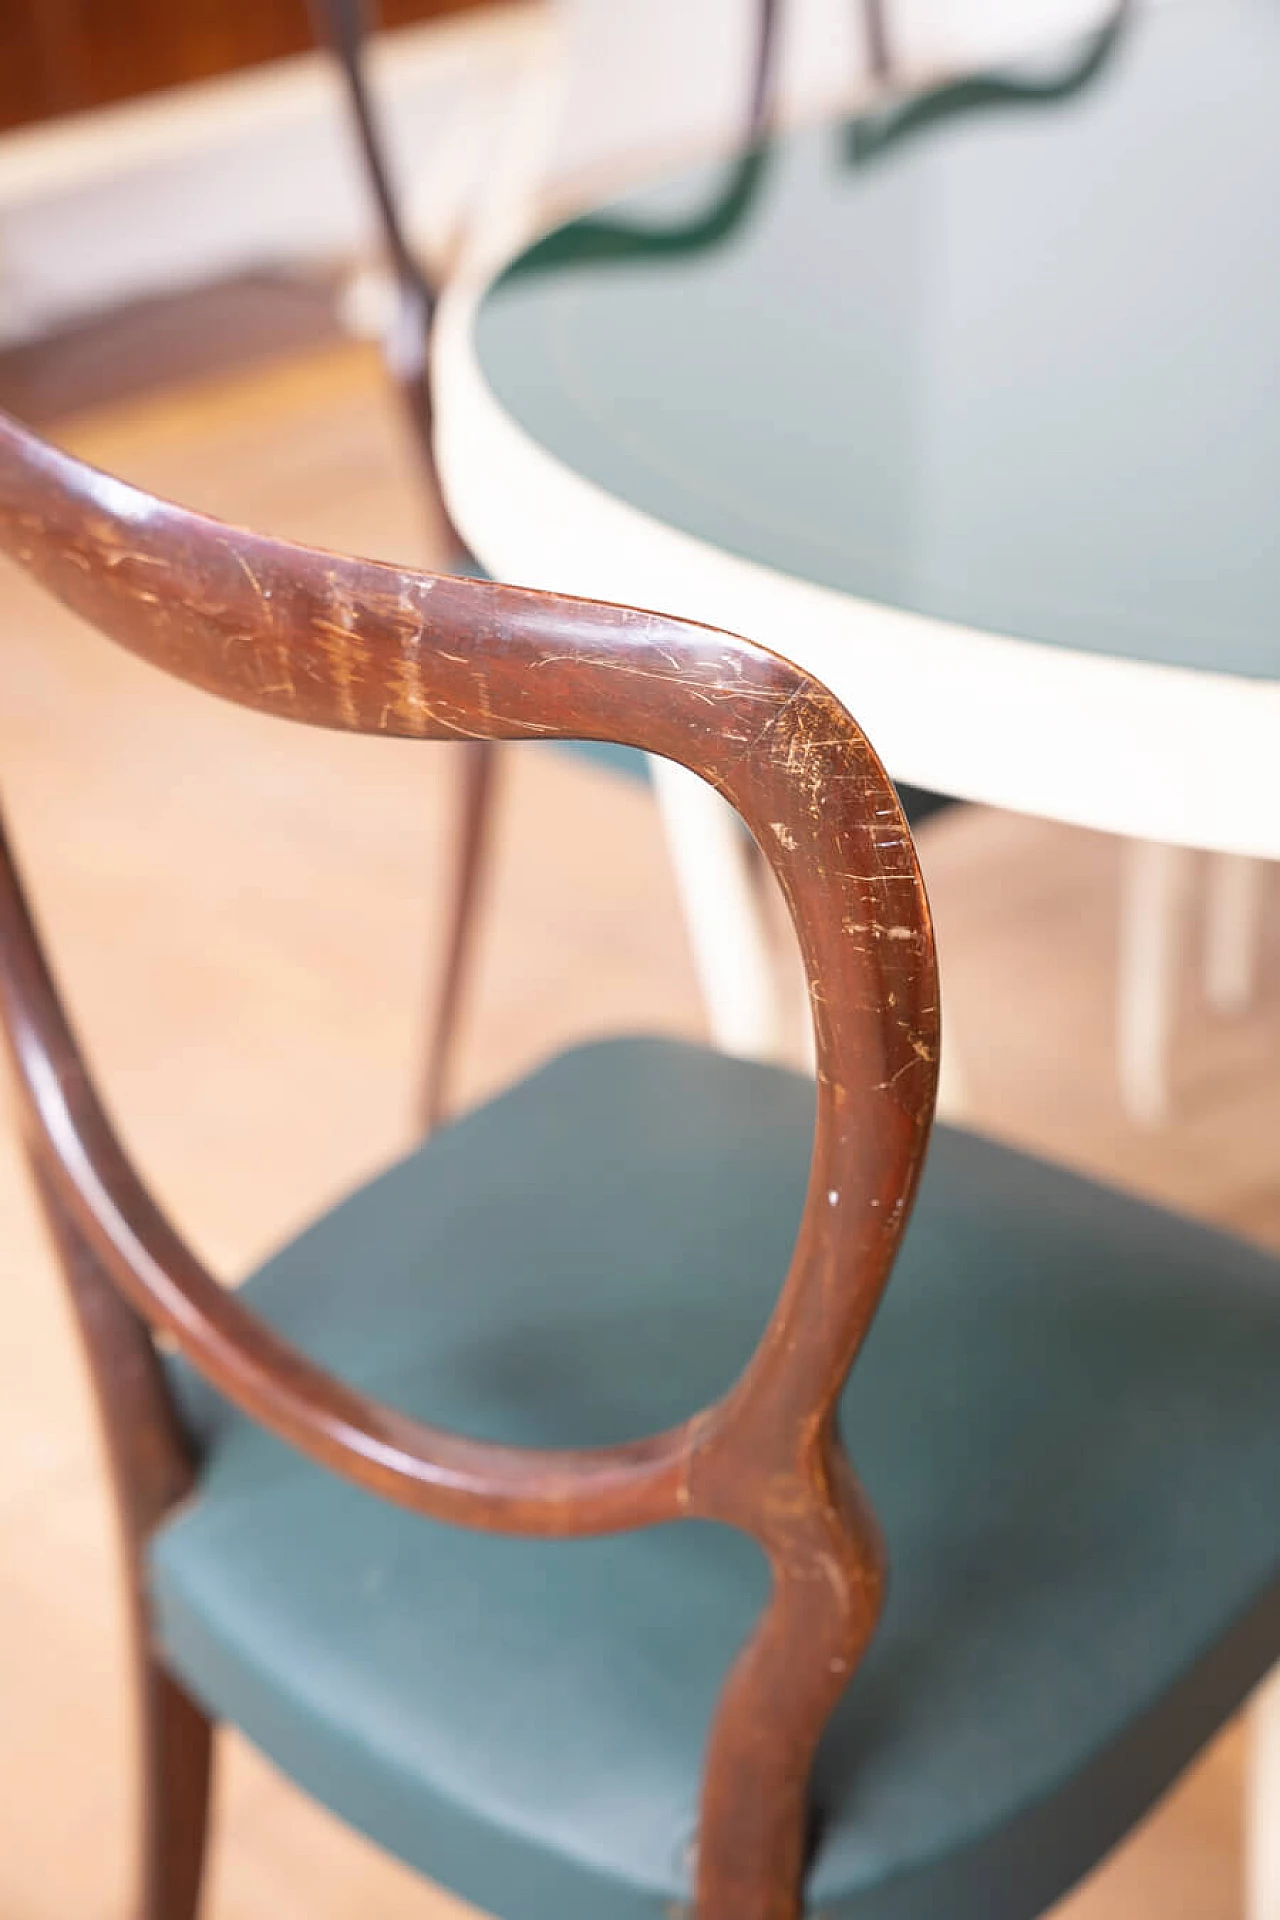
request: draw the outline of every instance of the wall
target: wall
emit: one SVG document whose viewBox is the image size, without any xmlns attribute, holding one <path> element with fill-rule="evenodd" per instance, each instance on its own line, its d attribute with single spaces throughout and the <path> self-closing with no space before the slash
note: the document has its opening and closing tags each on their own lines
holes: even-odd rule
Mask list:
<svg viewBox="0 0 1280 1920">
<path fill-rule="evenodd" d="M 259 267 L 342 258 L 368 244 L 371 225 L 333 74 L 320 57 L 309 54 L 245 76 L 200 85 L 0 137 L 0 340 L 16 339 L 134 296 Z M 514 116 L 540 91 L 548 134 L 540 171 L 552 189 L 650 151 L 722 144 L 741 126 L 751 61 L 756 0 L 525 0 L 402 31 L 379 46 L 373 76 L 387 113 L 415 232 L 427 249 L 447 247 Z M 1099 18 L 1106 0 L 897 0 L 892 9 L 895 51 L 906 67 L 924 71 L 961 65 Z M 790 0 L 781 56 L 785 110 L 802 113 L 849 95 L 866 77 L 852 0 Z"/>
</svg>

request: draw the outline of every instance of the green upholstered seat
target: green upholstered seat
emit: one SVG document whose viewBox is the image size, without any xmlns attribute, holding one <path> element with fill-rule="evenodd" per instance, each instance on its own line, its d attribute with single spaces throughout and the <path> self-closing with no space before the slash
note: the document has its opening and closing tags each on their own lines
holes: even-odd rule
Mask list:
<svg viewBox="0 0 1280 1920">
<path fill-rule="evenodd" d="M 902 1257 L 843 1406 L 848 1442 L 887 1531 L 892 1570 L 885 1620 L 828 1733 L 817 1768 L 810 1910 L 832 1920 L 1031 1916 L 1088 1867 L 1156 1796 L 1280 1652 L 1280 1277 L 1266 1256 L 972 1136 L 938 1131 Z M 707 1524 L 559 1544 L 480 1536 L 415 1518 L 310 1466 L 184 1377 L 183 1399 L 207 1449 L 199 1491 L 154 1540 L 149 1567 L 161 1645 L 194 1692 L 345 1818 L 435 1878 L 508 1920 L 663 1920 L 687 1901 L 701 1746 L 720 1678 L 763 1601 L 765 1570 L 753 1544 Z M 569 1054 L 437 1137 L 303 1234 L 247 1283 L 254 1305 L 315 1355 L 404 1408 L 490 1440 L 569 1445 L 621 1440 L 676 1419 L 726 1386 L 751 1350 L 785 1267 L 805 1181 L 813 1091 L 803 1078 L 656 1039 L 604 1043 Z"/>
<path fill-rule="evenodd" d="M 647 758 L 640 750 L 607 742 L 585 741 L 572 741 L 551 748 L 552 751 L 569 751 L 611 771 L 641 782 L 648 782 L 650 778 Z M 538 743 L 531 743 L 529 750 L 538 751 Z"/>
</svg>

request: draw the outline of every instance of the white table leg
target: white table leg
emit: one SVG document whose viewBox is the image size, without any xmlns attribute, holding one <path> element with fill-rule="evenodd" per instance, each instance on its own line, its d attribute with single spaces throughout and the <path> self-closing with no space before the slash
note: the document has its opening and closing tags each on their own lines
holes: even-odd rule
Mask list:
<svg viewBox="0 0 1280 1920">
<path fill-rule="evenodd" d="M 1239 1011 L 1249 1004 L 1254 985 L 1263 872 L 1263 863 L 1245 856 L 1219 853 L 1212 856 L 1209 865 L 1205 941 L 1205 993 L 1210 1004 L 1223 1012 Z"/>
<path fill-rule="evenodd" d="M 785 1053 L 780 988 L 752 859 L 735 815 L 703 781 L 672 762 L 651 756 L 656 792 L 713 1040 L 725 1053 L 772 1060 Z M 955 1048 L 944 1040 L 937 1102 L 938 1117 L 955 1122 L 963 1118 L 967 1095 Z M 812 1026 L 805 1000 L 799 1063 L 813 1070 L 815 1059 Z"/>
<path fill-rule="evenodd" d="M 798 1010 L 799 1020 L 795 1065 L 812 1076 L 816 1075 L 817 1061 L 816 1037 L 814 1029 L 811 1003 L 809 998 L 807 977 L 798 944 L 792 941 L 792 972 L 794 976 L 794 1003 Z"/>
<path fill-rule="evenodd" d="M 1245 1920 L 1280 1920 L 1280 1668 L 1276 1668 L 1254 1695 L 1248 1711 L 1250 1747 L 1246 1785 L 1245 1833 Z"/>
<path fill-rule="evenodd" d="M 942 1001 L 942 1041 L 939 1065 L 936 1112 L 938 1118 L 951 1124 L 963 1124 L 968 1106 L 968 1089 L 961 1059 L 958 1054 L 948 1021 L 947 1004 L 944 994 Z"/>
<path fill-rule="evenodd" d="M 762 903 L 752 878 L 751 852 L 734 813 L 711 787 L 682 767 L 662 758 L 650 757 L 657 796 L 713 1040 L 725 1053 L 767 1059 L 777 1057 L 781 1039 L 778 997 Z"/>
<path fill-rule="evenodd" d="M 1159 1125 L 1167 1119 L 1169 1110 L 1168 1062 L 1183 911 L 1193 856 L 1187 849 L 1156 842 L 1125 841 L 1122 858 L 1118 970 L 1117 1040 L 1121 1096 L 1128 1115 L 1144 1125 Z"/>
</svg>

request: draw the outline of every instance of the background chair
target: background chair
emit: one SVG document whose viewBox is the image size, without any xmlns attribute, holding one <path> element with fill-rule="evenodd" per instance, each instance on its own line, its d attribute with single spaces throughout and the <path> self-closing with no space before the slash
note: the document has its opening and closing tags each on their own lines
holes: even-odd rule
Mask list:
<svg viewBox="0 0 1280 1920">
<path fill-rule="evenodd" d="M 396 293 L 393 312 L 383 338 L 384 361 L 403 402 L 418 459 L 429 525 L 452 571 L 475 576 L 483 571 L 448 516 L 435 463 L 429 344 L 438 295 L 409 242 L 387 148 L 367 80 L 364 55 L 369 23 L 365 0 L 311 0 L 316 30 L 338 65 Z M 732 841 L 722 842 L 709 861 L 677 843 L 672 852 L 714 1035 L 729 1051 L 767 1056 L 776 1050 L 779 1019 L 768 939 L 751 883 Z M 438 988 L 430 1017 L 421 1107 L 428 1128 L 442 1117 L 467 980 L 472 966 L 493 821 L 498 761 L 492 742 L 470 742 L 463 751 L 451 902 Z M 719 202 L 697 215 L 686 229 L 653 235 L 655 244 L 709 242 L 724 221 L 735 219 L 748 202 L 761 153 L 749 150 L 767 128 L 776 78 L 783 11 L 781 0 L 755 0 L 755 32 L 744 125 L 747 156 L 728 176 Z M 869 68 L 879 78 L 888 75 L 887 26 L 880 0 L 858 0 Z M 940 796 L 905 788 L 899 793 L 913 826 L 953 803 Z M 611 754 L 609 765 L 642 776 L 646 765 L 638 755 Z"/>
<path fill-rule="evenodd" d="M 1265 1256 L 995 1146 L 941 1129 L 906 1233 L 936 1089 L 937 995 L 928 913 L 908 834 L 883 771 L 844 709 L 795 666 L 742 640 L 655 616 L 310 552 L 170 508 L 0 423 L 0 546 L 75 609 L 140 656 L 224 698 L 312 724 L 413 738 L 587 736 L 665 753 L 719 784 L 780 879 L 806 960 L 818 1080 L 651 1039 L 583 1047 L 424 1144 L 229 1293 L 208 1274 L 148 1196 L 99 1101 L 48 972 L 7 850 L 0 862 L 0 995 L 30 1156 L 95 1375 L 130 1572 L 142 1707 L 147 1920 L 190 1920 L 198 1887 L 213 1717 L 230 1719 L 342 1816 L 506 1920 L 655 1920 L 677 1903 L 706 1920 L 788 1920 L 801 1899 L 842 1920 L 947 1912 L 1029 1917 L 1058 1896 L 1141 1814 L 1280 1652 L 1279 1284 Z M 896 1576 L 887 1604 L 875 1502 Z M 846 1389 L 897 1253 L 897 1275 Z"/>
</svg>

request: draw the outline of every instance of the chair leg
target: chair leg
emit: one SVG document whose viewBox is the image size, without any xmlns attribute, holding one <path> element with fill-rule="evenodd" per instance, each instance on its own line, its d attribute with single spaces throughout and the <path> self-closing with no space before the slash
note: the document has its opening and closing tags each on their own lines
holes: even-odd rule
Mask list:
<svg viewBox="0 0 1280 1920">
<path fill-rule="evenodd" d="M 1121 1097 L 1128 1115 L 1143 1126 L 1163 1125 L 1169 1114 L 1168 1057 L 1174 1005 L 1181 923 L 1192 858 L 1187 850 L 1157 842 L 1126 841 L 1123 848 L 1118 965 L 1117 1039 Z"/>
<path fill-rule="evenodd" d="M 139 1647 L 139 1667 L 141 1827 L 141 1887 L 140 1920 L 195 1920 L 199 1904 L 212 1777 L 213 1725 L 184 1689 L 162 1668 L 149 1648 Z"/>
<path fill-rule="evenodd" d="M 426 1131 L 440 1122 L 445 1111 L 459 1023 L 475 943 L 494 808 L 499 747 L 493 741 L 466 742 L 461 751 L 460 811 L 456 839 L 455 865 L 442 969 L 431 1021 L 420 1111 Z"/>
<path fill-rule="evenodd" d="M 889 33 L 884 0 L 862 0 L 863 28 L 869 69 L 874 78 L 883 82 L 889 77 L 892 63 L 889 42 Z"/>
<path fill-rule="evenodd" d="M 1205 946 L 1205 993 L 1210 1005 L 1222 1012 L 1239 1012 L 1249 1004 L 1254 987 L 1263 867 L 1261 862 L 1246 856 L 1219 853 L 1210 859 L 1206 907 Z"/>
<path fill-rule="evenodd" d="M 1250 1750 L 1246 1783 L 1245 1856 L 1245 1920 L 1280 1920 L 1280 1671 L 1278 1667 L 1255 1693 L 1248 1712 Z"/>
<path fill-rule="evenodd" d="M 775 88 L 781 5 L 781 0 L 759 0 L 748 122 L 748 137 L 754 137 L 766 129 L 772 105 Z"/>
<path fill-rule="evenodd" d="M 152 1646 L 145 1567 L 148 1538 L 195 1485 L 196 1462 L 147 1327 L 122 1298 L 70 1216 L 55 1185 L 36 1159 L 31 1168 L 88 1362 L 110 1469 L 123 1557 L 136 1676 L 140 1807 L 139 1920 L 194 1920 L 198 1902 L 208 1808 L 213 1727 L 207 1717 L 161 1665 Z"/>
</svg>

